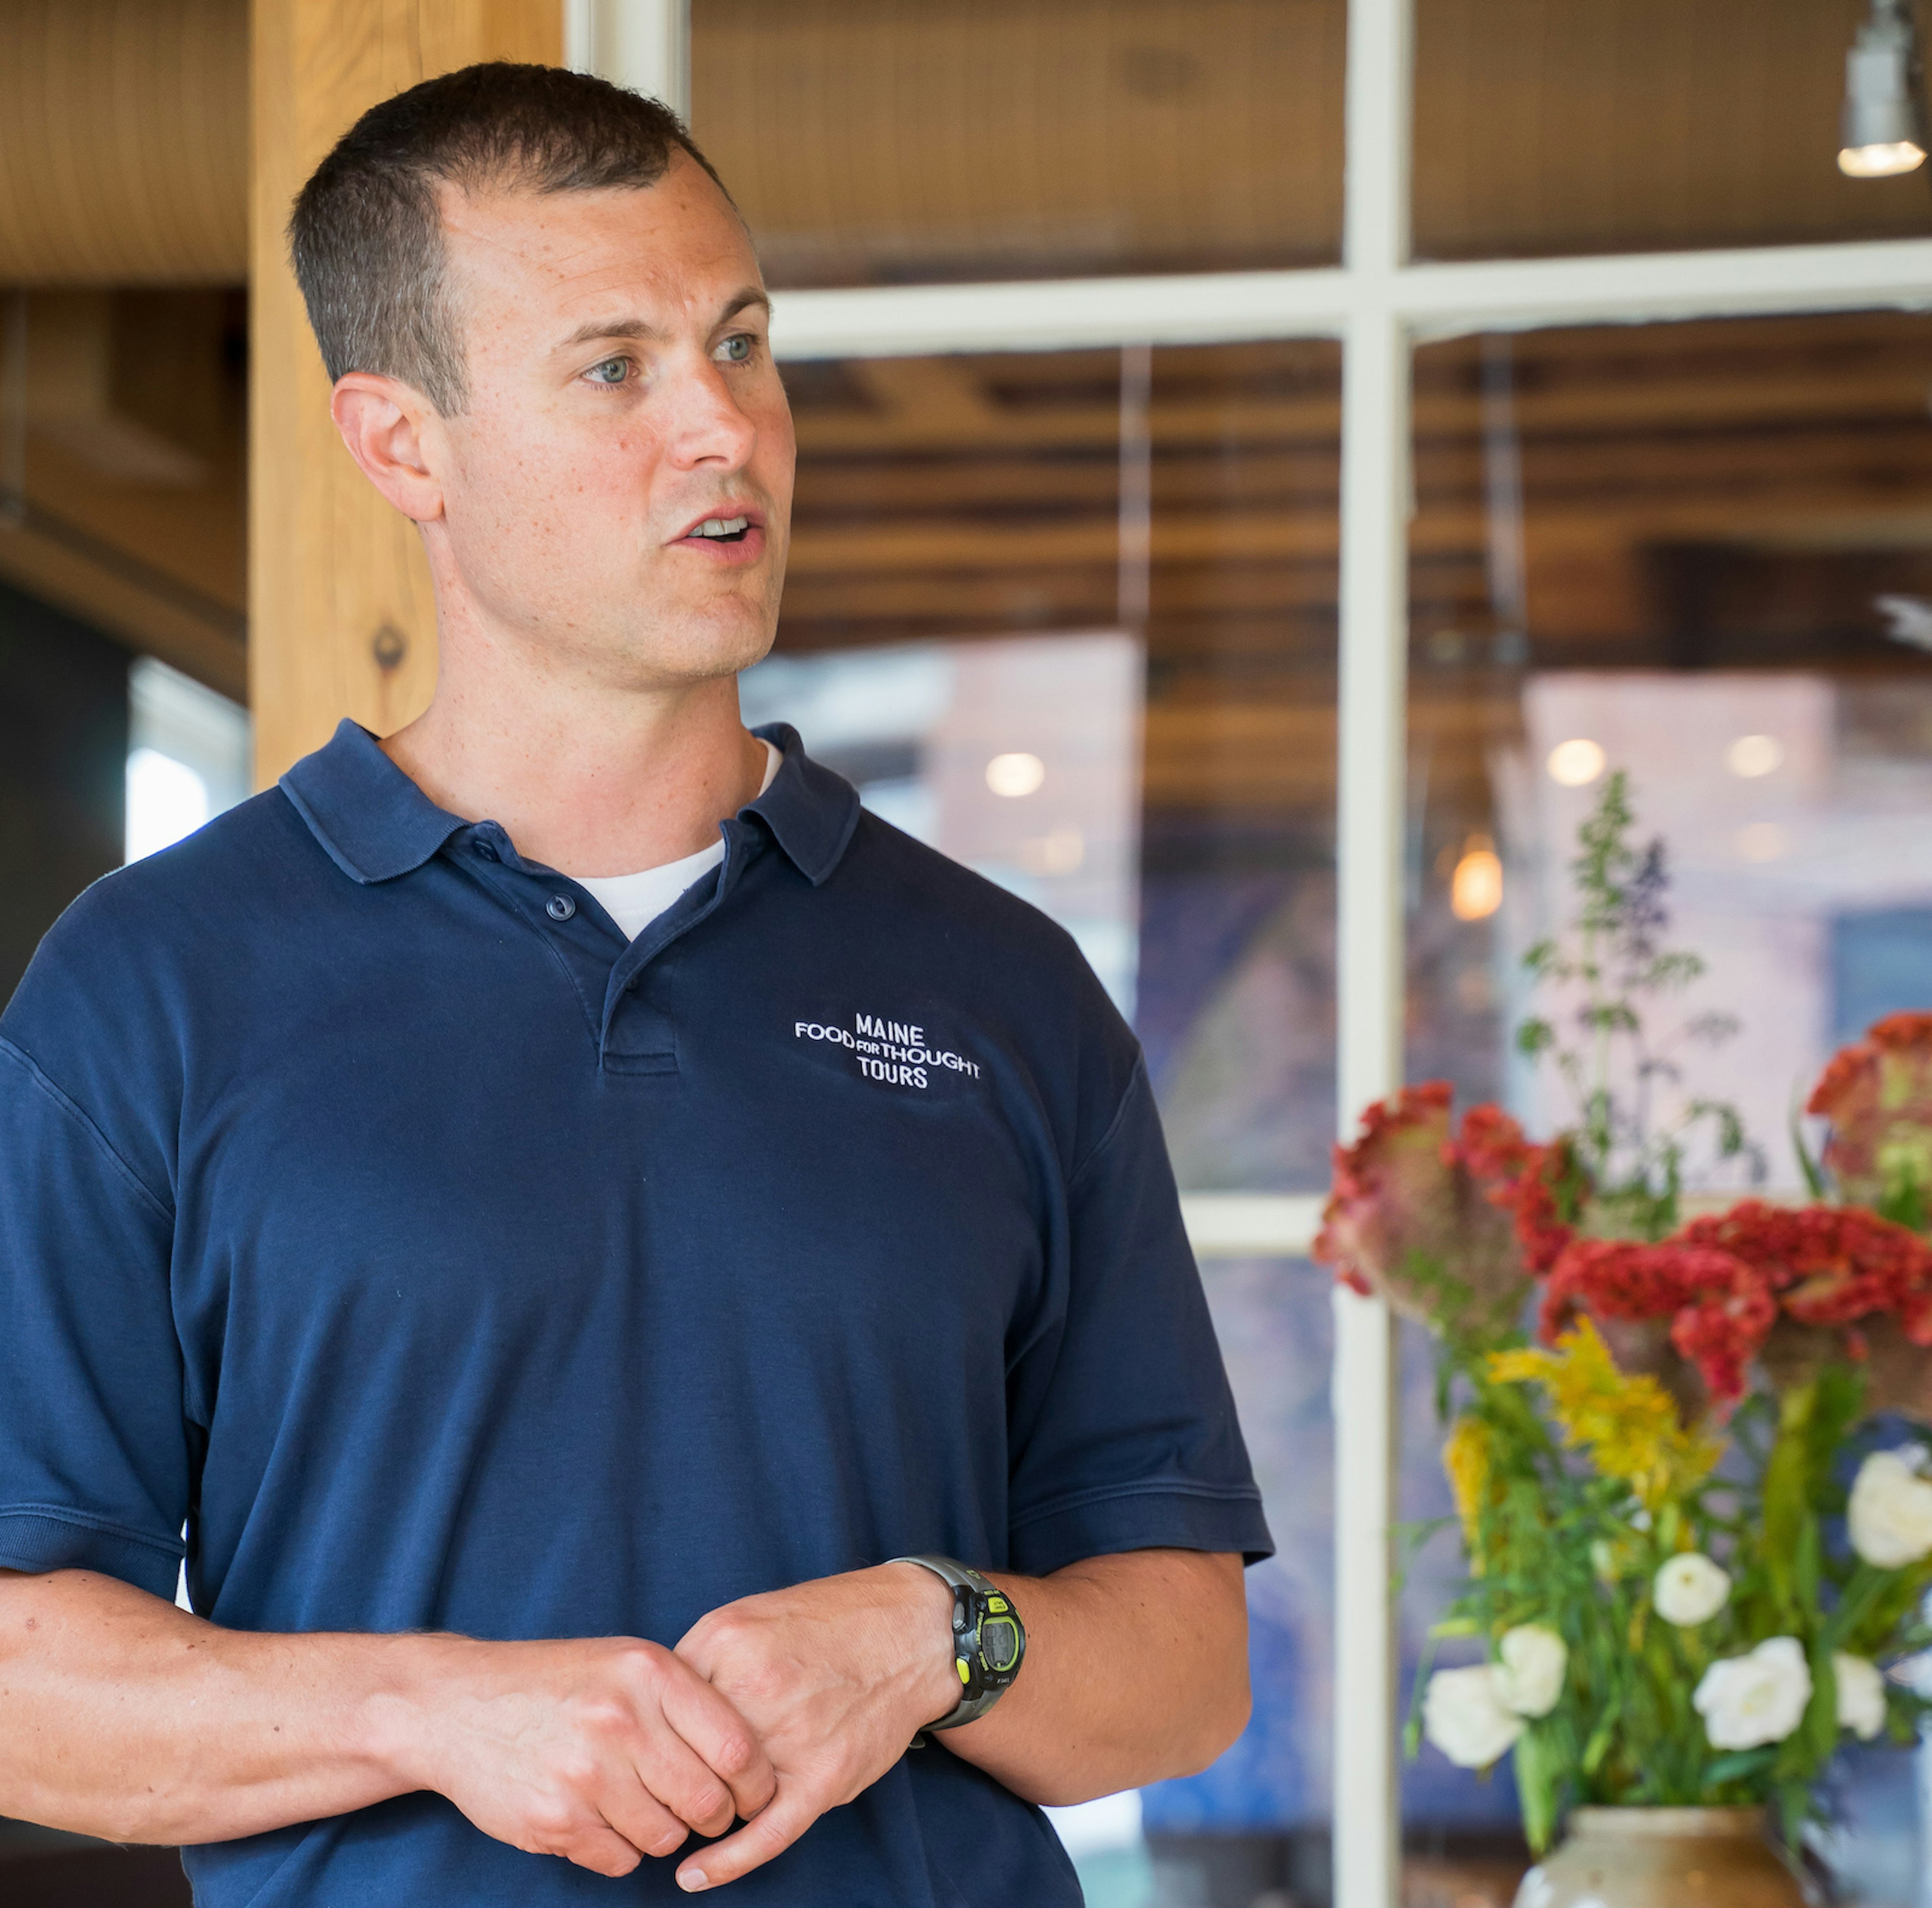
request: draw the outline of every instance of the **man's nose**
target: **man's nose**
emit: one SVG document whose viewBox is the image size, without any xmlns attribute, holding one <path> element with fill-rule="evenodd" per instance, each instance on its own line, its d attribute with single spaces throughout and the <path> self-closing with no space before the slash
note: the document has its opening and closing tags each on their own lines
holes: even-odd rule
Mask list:
<svg viewBox="0 0 1932 1908">
<path fill-rule="evenodd" d="M 678 380 L 671 396 L 674 408 L 667 440 L 671 456 L 682 467 L 694 468 L 710 465 L 730 470 L 740 469 L 748 461 L 757 440 L 757 428 L 740 406 L 722 368 L 708 358 Z"/>
</svg>

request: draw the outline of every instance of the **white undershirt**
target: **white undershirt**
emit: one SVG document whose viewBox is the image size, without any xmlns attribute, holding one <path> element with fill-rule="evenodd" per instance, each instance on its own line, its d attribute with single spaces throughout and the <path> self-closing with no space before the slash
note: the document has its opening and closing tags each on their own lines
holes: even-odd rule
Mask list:
<svg viewBox="0 0 1932 1908">
<path fill-rule="evenodd" d="M 634 940 L 644 928 L 673 904 L 688 888 L 723 861 L 724 850 L 722 839 L 695 854 L 674 862 L 628 874 L 597 878 L 576 877 L 578 884 L 592 894 L 629 940 Z M 769 742 L 764 742 L 768 758 L 759 794 L 768 790 L 783 760 L 782 752 Z"/>
</svg>

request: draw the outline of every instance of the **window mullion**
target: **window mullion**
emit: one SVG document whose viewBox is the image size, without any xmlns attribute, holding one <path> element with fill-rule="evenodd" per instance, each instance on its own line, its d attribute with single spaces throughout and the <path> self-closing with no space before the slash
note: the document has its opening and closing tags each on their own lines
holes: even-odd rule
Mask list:
<svg viewBox="0 0 1932 1908">
<path fill-rule="evenodd" d="M 1404 926 L 1402 904 L 1407 637 L 1406 532 L 1410 500 L 1410 340 L 1394 301 L 1409 248 L 1412 0 L 1349 0 L 1344 255 L 1351 308 L 1344 344 L 1340 523 L 1337 950 L 1338 1118 L 1346 1132 L 1363 1103 L 1396 1090 L 1401 1080 Z M 1394 1324 L 1384 1302 L 1337 1290 L 1332 1398 L 1335 1426 L 1336 1659 L 1334 1866 L 1336 1908 L 1394 1908 L 1400 1898 L 1400 1794 L 1396 1760 L 1396 1634 L 1390 1580 L 1396 1489 L 1396 1357 Z"/>
</svg>

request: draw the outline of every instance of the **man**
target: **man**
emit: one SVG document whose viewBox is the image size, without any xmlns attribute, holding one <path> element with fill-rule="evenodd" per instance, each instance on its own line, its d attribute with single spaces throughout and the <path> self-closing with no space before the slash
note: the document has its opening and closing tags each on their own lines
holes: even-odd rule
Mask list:
<svg viewBox="0 0 1932 1908">
<path fill-rule="evenodd" d="M 269 792 L 88 892 L 50 935 L 0 1027 L 0 1813 L 124 1839 L 182 1843 L 202 1908 L 643 1901 L 718 1886 L 784 1908 L 1033 1908 L 1079 1897 L 1039 1810 L 1203 1766 L 1240 1730 L 1247 1708 L 1240 1559 L 1268 1546 L 1135 1044 L 1066 937 L 1034 912 L 878 821 L 782 727 L 757 738 L 740 725 L 734 679 L 772 640 L 786 548 L 794 446 L 754 255 L 728 198 L 669 114 L 587 77 L 499 65 L 429 82 L 368 114 L 304 188 L 292 232 L 344 441 L 373 484 L 420 526 L 437 594 L 441 669 L 429 712 L 381 743 L 350 724 Z M 168 1601 L 184 1551 L 193 1615 Z"/>
</svg>

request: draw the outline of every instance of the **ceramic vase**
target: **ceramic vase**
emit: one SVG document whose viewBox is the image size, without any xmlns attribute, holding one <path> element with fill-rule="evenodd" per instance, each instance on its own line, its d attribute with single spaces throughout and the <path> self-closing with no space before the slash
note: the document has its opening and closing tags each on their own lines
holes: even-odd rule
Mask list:
<svg viewBox="0 0 1932 1908">
<path fill-rule="evenodd" d="M 1765 1814 L 1757 1809 L 1584 1807 L 1572 1812 L 1562 1844 L 1524 1877 L 1514 1908 L 1804 1908 L 1804 1897 L 1797 1880 L 1767 1840 Z"/>
</svg>

